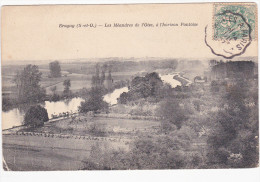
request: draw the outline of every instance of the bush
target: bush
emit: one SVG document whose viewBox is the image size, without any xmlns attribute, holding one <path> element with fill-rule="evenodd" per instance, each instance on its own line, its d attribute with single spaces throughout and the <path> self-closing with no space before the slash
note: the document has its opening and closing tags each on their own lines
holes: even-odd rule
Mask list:
<svg viewBox="0 0 260 182">
<path fill-rule="evenodd" d="M 159 108 L 158 112 L 158 116 L 164 118 L 164 120 L 175 125 L 179 130 L 183 124 L 183 122 L 187 120 L 188 118 L 188 116 L 185 110 L 180 105 L 178 100 L 174 99 L 166 99 L 168 100 L 163 100 L 160 105 Z"/>
<path fill-rule="evenodd" d="M 24 125 L 32 127 L 38 127 L 43 126 L 44 122 L 48 121 L 49 120 L 47 110 L 39 105 L 35 106 L 30 107 L 30 108 L 26 113 L 24 119 Z"/>
<path fill-rule="evenodd" d="M 139 138 L 130 145 L 130 151 L 116 150 L 111 150 L 107 148 L 101 148 L 101 146 L 95 146 L 91 148 L 91 155 L 86 161 L 86 165 L 84 169 L 92 170 L 95 169 L 99 169 L 103 170 L 108 169 L 167 169 L 195 168 L 200 168 L 201 162 L 202 164 L 201 156 L 197 154 L 191 154 L 185 151 L 189 149 L 189 143 L 186 138 L 182 138 L 181 136 L 167 136 L 153 137 L 152 136 Z"/>
</svg>

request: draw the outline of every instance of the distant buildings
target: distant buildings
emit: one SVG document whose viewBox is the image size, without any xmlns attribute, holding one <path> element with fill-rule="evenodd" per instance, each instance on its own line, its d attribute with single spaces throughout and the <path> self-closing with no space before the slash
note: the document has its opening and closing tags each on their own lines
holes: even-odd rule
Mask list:
<svg viewBox="0 0 260 182">
<path fill-rule="evenodd" d="M 203 83 L 207 82 L 207 77 L 203 76 L 205 77 L 197 76 L 194 78 L 194 83 Z"/>
</svg>

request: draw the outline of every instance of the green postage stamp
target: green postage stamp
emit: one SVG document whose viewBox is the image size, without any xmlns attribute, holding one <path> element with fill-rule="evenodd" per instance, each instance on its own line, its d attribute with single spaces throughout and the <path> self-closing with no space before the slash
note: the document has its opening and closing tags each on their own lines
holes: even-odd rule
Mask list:
<svg viewBox="0 0 260 182">
<path fill-rule="evenodd" d="M 247 49 L 253 41 L 257 41 L 257 7 L 257 3 L 213 3 L 213 12 L 212 27 L 205 26 L 205 43 L 210 49 L 213 54 L 224 57 L 226 59 L 231 59 L 237 56 L 244 54 Z"/>
<path fill-rule="evenodd" d="M 213 21 L 213 28 L 214 32 L 213 37 L 214 40 L 235 40 L 239 39 L 256 40 L 257 38 L 257 5 L 254 3 L 214 3 L 214 9 L 213 14 L 214 12 Z"/>
</svg>

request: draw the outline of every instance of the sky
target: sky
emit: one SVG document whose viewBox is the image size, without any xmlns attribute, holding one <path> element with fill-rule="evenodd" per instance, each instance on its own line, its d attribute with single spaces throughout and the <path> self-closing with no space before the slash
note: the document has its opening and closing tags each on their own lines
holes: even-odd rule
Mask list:
<svg viewBox="0 0 260 182">
<path fill-rule="evenodd" d="M 149 5 L 80 5 L 25 6 L 2 7 L 2 58 L 3 63 L 28 60 L 32 61 L 45 60 L 61 60 L 87 58 L 128 57 L 159 57 L 182 58 L 198 58 L 215 57 L 204 42 L 204 30 L 206 26 L 212 27 L 213 11 L 213 4 L 175 4 L 171 5 L 167 4 L 151 4 Z M 257 42 L 253 41 L 243 56 L 257 56 Z M 147 23 L 155 25 L 158 23 L 169 23 L 178 24 L 179 26 L 167 27 L 142 27 L 142 23 Z M 117 28 L 113 27 L 113 23 L 127 23 L 132 24 L 135 26 L 130 28 Z M 81 28 L 60 28 L 60 24 L 65 25 L 74 25 L 81 24 Z M 96 28 L 86 28 L 82 26 L 91 23 L 101 25 Z M 199 26 L 181 26 L 181 23 L 195 23 Z M 104 27 L 105 24 L 111 24 L 112 27 Z M 136 22 L 139 23 L 139 27 L 135 27 Z"/>
</svg>

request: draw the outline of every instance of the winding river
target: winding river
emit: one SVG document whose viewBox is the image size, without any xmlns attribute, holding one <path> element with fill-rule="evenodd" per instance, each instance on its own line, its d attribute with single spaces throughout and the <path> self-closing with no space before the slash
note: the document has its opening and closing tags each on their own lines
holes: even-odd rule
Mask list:
<svg viewBox="0 0 260 182">
<path fill-rule="evenodd" d="M 66 101 L 61 101 L 53 102 L 45 101 L 45 103 L 41 105 L 47 110 L 50 119 L 52 114 L 57 114 L 65 112 L 77 112 L 78 108 L 78 107 L 82 101 L 85 101 L 81 98 L 73 98 L 73 99 Z M 2 129 L 6 129 L 21 125 L 23 121 L 24 115 L 25 113 L 17 108 L 11 110 L 6 112 L 2 112 L 2 121 L 6 121 L 2 123 Z M 128 87 L 124 87 L 122 88 L 116 89 L 111 93 L 105 95 L 103 100 L 111 105 L 115 105 L 118 101 L 117 100 L 123 92 L 127 92 L 129 91 Z M 174 76 L 179 74 L 168 74 L 166 75 L 160 75 L 161 78 L 164 83 L 168 83 L 169 84 L 174 88 L 178 86 L 181 86 L 181 83 L 173 78 Z"/>
</svg>

